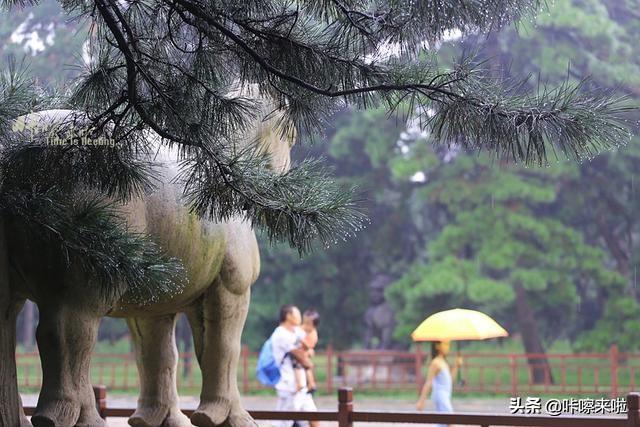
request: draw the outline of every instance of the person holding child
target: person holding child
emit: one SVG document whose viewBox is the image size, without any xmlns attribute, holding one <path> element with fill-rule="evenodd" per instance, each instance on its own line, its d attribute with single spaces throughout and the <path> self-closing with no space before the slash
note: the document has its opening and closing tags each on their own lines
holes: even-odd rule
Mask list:
<svg viewBox="0 0 640 427">
<path fill-rule="evenodd" d="M 299 365 L 303 368 L 309 369 L 313 367 L 309 355 L 309 351 L 302 342 L 306 335 L 301 326 L 302 322 L 302 317 L 299 309 L 293 305 L 285 305 L 280 309 L 279 325 L 274 331 L 271 337 L 271 341 L 273 348 L 273 357 L 280 365 L 280 378 L 275 387 L 278 396 L 277 411 L 317 411 L 312 395 L 308 392 L 306 375 L 297 375 L 295 366 Z M 294 421 L 282 421 L 275 425 L 279 427 L 290 427 L 294 426 Z M 308 426 L 309 422 L 297 422 L 301 427 Z"/>
</svg>

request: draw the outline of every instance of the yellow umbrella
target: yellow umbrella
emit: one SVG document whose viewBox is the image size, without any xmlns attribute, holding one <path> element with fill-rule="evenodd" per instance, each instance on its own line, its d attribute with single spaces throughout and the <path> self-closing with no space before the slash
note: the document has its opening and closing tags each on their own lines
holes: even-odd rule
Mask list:
<svg viewBox="0 0 640 427">
<path fill-rule="evenodd" d="M 479 311 L 464 309 L 453 309 L 436 313 L 430 316 L 426 319 L 415 329 L 411 335 L 414 341 L 440 341 L 463 340 L 482 340 L 490 338 L 505 337 L 510 334 L 489 316 Z"/>
</svg>

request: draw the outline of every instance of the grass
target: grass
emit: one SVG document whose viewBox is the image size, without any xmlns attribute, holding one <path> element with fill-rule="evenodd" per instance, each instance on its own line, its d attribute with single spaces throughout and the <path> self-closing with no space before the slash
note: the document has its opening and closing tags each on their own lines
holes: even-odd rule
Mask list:
<svg viewBox="0 0 640 427">
<path fill-rule="evenodd" d="M 563 361 L 557 354 L 572 354 L 567 342 L 557 342 L 548 352 L 553 377 L 558 382 L 563 381 L 572 388 L 562 389 L 556 385 L 532 387 L 529 382 L 526 358 L 516 358 L 515 370 L 518 395 L 534 395 L 541 394 L 558 397 L 577 396 L 579 383 L 584 387 L 580 395 L 596 397 L 607 394 L 611 383 L 610 358 L 587 358 L 583 359 L 567 358 Z M 506 354 L 522 355 L 523 351 L 520 341 L 511 339 L 502 343 L 490 342 L 478 342 L 465 344 L 462 349 L 463 354 L 467 355 L 463 369 L 464 378 L 469 386 L 469 390 L 462 390 L 458 387 L 455 395 L 459 397 L 504 397 L 512 394 L 512 376 L 514 371 L 509 359 L 499 356 Z M 135 360 L 131 352 L 131 346 L 128 340 L 121 340 L 112 344 L 105 342 L 98 343 L 92 360 L 91 379 L 94 384 L 106 384 L 110 393 L 123 394 L 136 394 L 139 387 Z M 18 348 L 18 377 L 21 391 L 29 393 L 37 392 L 41 381 L 41 371 L 38 356 L 27 352 L 22 348 Z M 369 383 L 354 386 L 359 396 L 413 398 L 417 392 L 413 372 L 416 363 L 412 358 L 404 362 L 412 372 L 398 388 L 393 390 L 375 388 Z M 202 377 L 196 359 L 192 359 L 192 371 L 184 377 L 184 359 L 181 358 L 178 374 L 179 393 L 185 395 L 198 395 L 201 387 Z M 260 388 L 255 378 L 256 355 L 250 355 L 239 367 L 239 383 L 242 389 L 247 384 L 249 394 L 273 394 L 272 390 Z M 619 390 L 623 393 L 639 382 L 636 371 L 640 372 L 640 360 L 635 358 L 619 365 L 617 378 Z M 326 394 L 327 357 L 319 354 L 316 360 L 316 379 L 320 386 L 319 395 Z M 334 389 L 342 385 L 337 377 L 334 381 Z M 332 362 L 334 373 L 338 362 L 335 356 Z M 483 353 L 482 357 L 474 357 L 472 353 Z M 428 349 L 424 346 L 425 362 Z M 352 365 L 347 369 L 356 369 Z M 246 375 L 242 372 L 246 366 Z M 453 346 L 454 354 L 457 349 Z"/>
</svg>

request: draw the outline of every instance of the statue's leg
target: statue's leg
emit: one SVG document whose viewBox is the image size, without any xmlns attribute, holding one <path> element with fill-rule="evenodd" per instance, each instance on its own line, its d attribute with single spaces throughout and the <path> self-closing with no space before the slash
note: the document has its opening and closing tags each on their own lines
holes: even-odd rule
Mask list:
<svg viewBox="0 0 640 427">
<path fill-rule="evenodd" d="M 21 396 L 18 396 L 20 407 L 19 414 L 20 412 L 20 422 L 19 426 L 22 427 L 33 427 L 31 423 L 27 417 L 26 416 L 24 412 Z"/>
<path fill-rule="evenodd" d="M 212 288 L 203 302 L 206 306 L 200 316 L 189 316 L 195 334 L 202 334 L 196 347 L 196 352 L 202 373 L 202 389 L 200 405 L 190 419 L 193 424 L 200 427 L 210 427 L 224 425 L 235 427 L 246 427 L 256 425 L 246 411 L 242 410 L 237 382 L 237 367 L 240 351 L 240 339 L 248 308 L 250 291 L 240 295 L 233 294 L 220 283 Z"/>
<path fill-rule="evenodd" d="M 17 301 L 11 289 L 7 245 L 3 219 L 0 216 L 0 426 L 18 426 L 25 427 L 31 425 L 25 417 L 20 396 L 18 392 L 17 375 L 15 355 L 16 339 L 16 321 L 18 313 L 25 301 Z"/>
<path fill-rule="evenodd" d="M 180 411 L 179 406 L 176 378 L 178 359 L 178 352 L 175 339 L 176 314 L 146 318 L 131 318 L 127 320 L 135 344 L 137 365 L 140 381 L 140 394 L 136 411 L 129 420 L 130 425 L 136 427 L 192 427 L 190 420 Z"/>
<path fill-rule="evenodd" d="M 17 303 L 9 298 L 8 285 L 6 289 L 0 289 L 0 426 L 14 426 L 27 427 L 31 425 L 24 413 L 20 396 L 18 392 L 15 354 L 16 336 L 16 317 L 24 301 Z M 5 286 L 3 282 L 0 286 Z"/>
<path fill-rule="evenodd" d="M 242 243 L 234 242 L 230 244 L 218 278 L 187 314 L 193 330 L 196 352 L 202 373 L 203 381 L 200 405 L 191 418 L 193 424 L 200 427 L 210 427 L 222 425 L 233 427 L 248 427 L 257 425 L 241 405 L 237 381 L 237 368 L 241 347 L 241 336 L 248 310 L 250 298 L 250 287 L 257 278 L 259 267 L 259 257 L 254 234 L 250 229 L 237 230 L 236 239 L 240 240 L 239 234 L 242 238 Z"/>
<path fill-rule="evenodd" d="M 95 343 L 100 317 L 94 312 L 79 304 L 62 303 L 48 300 L 45 304 L 39 304 L 40 318 L 36 333 L 43 373 L 43 382 L 36 410 L 31 422 L 36 427 L 73 426 L 92 427 L 107 426 L 100 417 L 95 406 L 95 400 L 91 384 L 89 367 L 91 354 Z"/>
</svg>

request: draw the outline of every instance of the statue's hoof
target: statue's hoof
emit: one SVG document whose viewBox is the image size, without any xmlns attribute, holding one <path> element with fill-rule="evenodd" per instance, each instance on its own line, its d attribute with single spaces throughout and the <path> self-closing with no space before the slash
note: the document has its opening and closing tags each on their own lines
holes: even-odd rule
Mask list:
<svg viewBox="0 0 640 427">
<path fill-rule="evenodd" d="M 225 427 L 258 427 L 258 425 L 249 414 L 248 412 L 241 408 L 232 409 L 232 410 L 227 420 L 223 425 Z"/>
<path fill-rule="evenodd" d="M 180 409 L 176 407 L 172 407 L 169 412 L 169 414 L 162 425 L 162 427 L 193 427 L 190 418 L 184 415 Z"/>
<path fill-rule="evenodd" d="M 39 402 L 34 415 L 32 416 L 31 421 L 33 427 L 49 427 L 74 426 L 79 418 L 80 412 L 80 404 L 77 403 L 70 400 L 58 399 L 60 400 L 51 400 L 43 402 Z"/>
<path fill-rule="evenodd" d="M 33 427 L 55 427 L 63 424 L 58 424 L 53 420 L 45 416 L 41 416 L 35 415 L 33 416 L 32 416 L 31 420 Z"/>
<path fill-rule="evenodd" d="M 144 406 L 139 406 L 134 413 L 128 420 L 128 424 L 134 427 L 160 427 L 169 414 L 170 407 L 166 405 L 146 405 Z"/>
<path fill-rule="evenodd" d="M 73 427 L 108 427 L 108 426 L 107 422 L 103 419 L 99 417 L 89 419 L 85 420 L 79 420 L 75 426 Z"/>
<path fill-rule="evenodd" d="M 176 406 L 166 407 L 168 406 L 156 406 L 152 407 L 139 407 L 132 416 L 128 420 L 129 425 L 136 427 L 192 427 L 192 424 L 189 418 Z"/>
<path fill-rule="evenodd" d="M 217 427 L 223 425 L 226 420 L 228 419 L 231 412 L 231 401 L 225 398 L 217 398 L 212 401 L 205 402 L 201 402 L 197 410 L 193 414 L 190 419 L 192 424 L 199 427 Z"/>
<path fill-rule="evenodd" d="M 80 419 L 79 419 L 74 427 L 108 427 L 107 422 L 99 416 L 96 410 L 95 413 L 90 414 L 85 416 L 81 411 Z"/>
<path fill-rule="evenodd" d="M 107 422 L 101 418 L 96 408 L 94 401 L 91 401 L 89 405 L 81 407 L 80 415 L 78 421 L 74 427 L 108 427 Z"/>
</svg>

